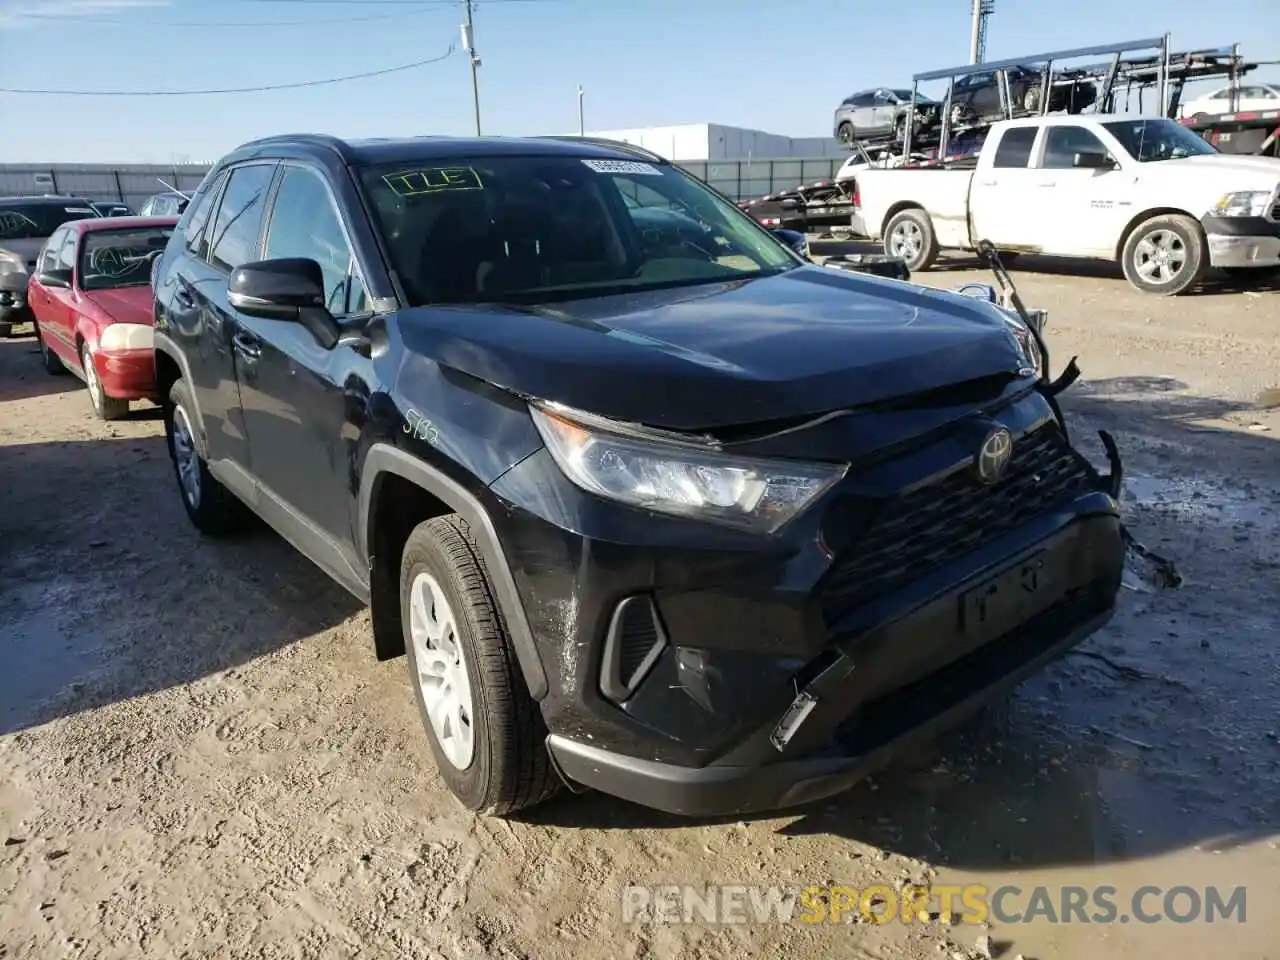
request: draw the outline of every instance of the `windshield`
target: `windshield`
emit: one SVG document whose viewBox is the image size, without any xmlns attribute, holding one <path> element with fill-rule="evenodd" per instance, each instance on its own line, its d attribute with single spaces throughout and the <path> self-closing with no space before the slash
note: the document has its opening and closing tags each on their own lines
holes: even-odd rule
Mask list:
<svg viewBox="0 0 1280 960">
<path fill-rule="evenodd" d="M 172 227 L 145 227 L 119 230 L 100 230 L 87 232 L 84 237 L 79 265 L 81 288 L 86 291 L 145 285 L 150 283 L 151 260 L 164 250 L 174 231 Z"/>
<path fill-rule="evenodd" d="M 0 241 L 11 240 L 45 239 L 55 232 L 59 226 L 68 221 L 98 217 L 97 213 L 89 207 L 49 203 L 0 202 Z"/>
<path fill-rule="evenodd" d="M 1196 134 L 1180 124 L 1165 118 L 1145 119 L 1106 122 L 1101 125 L 1116 138 L 1128 153 L 1140 162 L 1156 162 L 1218 153 L 1217 149 Z"/>
<path fill-rule="evenodd" d="M 365 168 L 360 175 L 397 273 L 412 304 L 486 302 L 532 303 L 760 277 L 795 268 L 802 261 L 750 217 L 674 167 L 626 160 L 549 156 L 507 157 L 459 160 L 447 165 L 432 161 Z"/>
<path fill-rule="evenodd" d="M 909 90 L 895 90 L 891 92 L 900 100 L 910 102 L 912 99 L 912 92 Z M 916 104 L 928 104 L 933 102 L 931 98 L 918 92 L 915 97 Z"/>
</svg>

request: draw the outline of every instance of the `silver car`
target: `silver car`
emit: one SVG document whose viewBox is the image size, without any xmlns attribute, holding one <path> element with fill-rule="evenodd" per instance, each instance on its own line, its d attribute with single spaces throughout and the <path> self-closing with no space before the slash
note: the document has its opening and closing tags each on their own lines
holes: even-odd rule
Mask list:
<svg viewBox="0 0 1280 960">
<path fill-rule="evenodd" d="M 851 145 L 854 140 L 867 141 L 886 139 L 903 140 L 912 101 L 912 91 L 908 89 L 877 88 L 856 93 L 846 98 L 836 110 L 834 118 L 834 135 L 843 146 Z M 915 99 L 916 111 L 915 128 L 917 132 L 924 132 L 936 126 L 942 104 L 917 92 Z"/>
</svg>

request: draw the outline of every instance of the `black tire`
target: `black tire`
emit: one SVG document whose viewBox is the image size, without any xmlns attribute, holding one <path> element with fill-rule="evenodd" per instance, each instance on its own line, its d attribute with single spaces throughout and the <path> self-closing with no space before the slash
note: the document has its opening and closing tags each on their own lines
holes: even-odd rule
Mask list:
<svg viewBox="0 0 1280 960">
<path fill-rule="evenodd" d="M 1188 215 L 1171 214 L 1152 217 L 1136 226 L 1127 238 L 1122 250 L 1120 264 L 1127 280 L 1139 291 L 1162 296 L 1174 296 L 1185 292 L 1200 282 L 1208 268 L 1207 240 L 1199 223 Z M 1171 271 L 1165 271 L 1159 259 L 1163 255 L 1165 265 L 1181 264 Z"/>
<path fill-rule="evenodd" d="M 538 706 L 529 695 L 482 557 L 466 521 L 454 514 L 423 521 L 410 534 L 403 549 L 400 580 L 400 608 L 411 683 L 439 774 L 454 796 L 470 810 L 501 817 L 533 806 L 554 796 L 563 785 L 552 765 L 545 743 L 547 731 Z M 461 768 L 445 753 L 429 715 L 419 675 L 418 655 L 413 637 L 411 604 L 415 583 L 429 586 L 434 581 L 453 613 L 453 636 L 461 652 L 460 663 L 470 694 L 470 720 L 474 745 L 468 762 Z"/>
<path fill-rule="evenodd" d="M 46 342 L 38 323 L 33 324 L 39 347 L 42 365 L 45 371 L 52 375 L 62 374 L 66 372 L 66 368 L 59 356 L 51 350 Z"/>
<path fill-rule="evenodd" d="M 843 146 L 848 146 L 852 144 L 854 139 L 854 130 L 852 124 L 846 121 L 841 123 L 837 128 L 837 140 Z"/>
<path fill-rule="evenodd" d="M 926 212 L 919 208 L 908 208 L 897 213 L 889 220 L 884 229 L 884 250 L 887 255 L 902 258 L 912 273 L 928 270 L 938 259 L 939 249 L 930 218 Z"/>
<path fill-rule="evenodd" d="M 12 322 L 0 322 L 0 339 L 2 339 L 10 337 L 12 333 L 12 329 L 14 325 Z"/>
<path fill-rule="evenodd" d="M 91 403 L 95 416 L 104 421 L 118 420 L 129 413 L 129 400 L 107 396 L 98 377 L 89 345 L 85 342 L 81 347 L 80 356 Z"/>
<path fill-rule="evenodd" d="M 250 515 L 248 509 L 227 490 L 209 471 L 195 440 L 194 417 L 188 412 L 194 409 L 194 403 L 185 381 L 179 380 L 173 384 L 163 408 L 166 441 L 183 505 L 192 524 L 204 535 L 222 536 L 240 532 L 245 528 Z M 179 463 L 178 452 L 189 442 L 193 462 L 190 466 L 197 480 L 193 494 L 184 483 L 184 475 Z"/>
</svg>

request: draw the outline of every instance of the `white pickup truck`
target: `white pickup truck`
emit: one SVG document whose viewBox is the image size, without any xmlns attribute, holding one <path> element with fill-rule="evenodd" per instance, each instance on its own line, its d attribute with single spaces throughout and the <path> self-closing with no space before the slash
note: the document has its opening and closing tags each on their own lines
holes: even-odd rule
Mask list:
<svg viewBox="0 0 1280 960">
<path fill-rule="evenodd" d="M 928 270 L 943 249 L 976 250 L 983 239 L 1005 254 L 1027 253 L 1118 261 L 1131 285 L 1145 292 L 1174 296 L 1194 286 L 1211 266 L 1233 273 L 1280 266 L 1280 159 L 1224 155 L 1181 124 L 1159 117 L 1113 115 L 1056 115 L 998 122 L 992 126 L 973 166 L 963 169 L 932 167 L 862 170 L 857 175 L 853 230 L 884 243 L 886 253 L 904 258 L 911 271 Z"/>
</svg>

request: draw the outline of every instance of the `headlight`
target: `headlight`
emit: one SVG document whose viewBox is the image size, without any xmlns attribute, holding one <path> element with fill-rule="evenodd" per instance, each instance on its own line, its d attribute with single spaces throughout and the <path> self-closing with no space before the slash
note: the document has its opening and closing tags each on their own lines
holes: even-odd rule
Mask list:
<svg viewBox="0 0 1280 960">
<path fill-rule="evenodd" d="M 627 426 L 553 404 L 530 406 L 532 417 L 552 456 L 570 481 L 590 493 L 637 507 L 764 533 L 774 533 L 842 479 L 848 465 L 744 458 L 677 442 L 645 438 L 628 432 Z"/>
<path fill-rule="evenodd" d="M 108 351 L 139 349 L 151 349 L 154 345 L 154 330 L 150 325 L 127 323 L 115 323 L 107 326 L 102 332 L 98 341 L 98 349 Z"/>
<path fill-rule="evenodd" d="M 17 255 L 5 250 L 0 250 L 0 276 L 12 274 L 26 274 L 26 269 L 24 261 Z"/>
<path fill-rule="evenodd" d="M 1266 214 L 1274 194 L 1269 191 L 1242 191 L 1228 193 L 1219 198 L 1211 210 L 1211 214 L 1222 217 L 1260 217 Z"/>
<path fill-rule="evenodd" d="M 1044 370 L 1044 359 L 1036 336 L 1022 319 L 1015 313 L 996 307 L 1004 318 L 1017 345 L 1021 359 L 1027 362 L 1029 369 L 1033 371 L 1037 378 L 1043 376 Z"/>
</svg>

